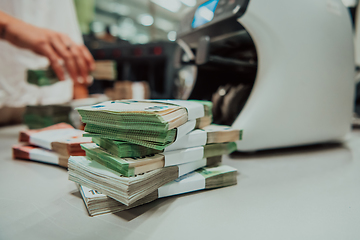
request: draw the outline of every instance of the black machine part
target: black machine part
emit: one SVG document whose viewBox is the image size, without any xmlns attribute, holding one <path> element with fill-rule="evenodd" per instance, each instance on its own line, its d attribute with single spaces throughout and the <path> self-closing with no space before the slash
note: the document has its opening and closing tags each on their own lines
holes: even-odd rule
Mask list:
<svg viewBox="0 0 360 240">
<path fill-rule="evenodd" d="M 188 17 L 185 17 L 180 27 L 178 40 L 179 44 L 182 48 L 182 54 L 178 54 L 178 59 L 175 60 L 180 67 L 179 74 L 187 77 L 186 82 L 183 78 L 182 84 L 186 83 L 186 86 L 182 86 L 178 76 L 176 83 L 177 97 L 185 99 L 195 99 L 212 100 L 214 105 L 213 111 L 215 123 L 231 125 L 244 106 L 251 92 L 255 80 L 257 69 L 257 54 L 255 45 L 247 31 L 241 25 L 237 20 L 241 15 L 245 13 L 248 1 L 220 0 L 216 8 L 213 20 L 196 28 L 191 28 L 192 18 L 191 14 L 195 14 L 196 9 L 190 13 Z M 226 9 L 217 14 L 217 10 L 219 6 Z M 238 11 L 233 11 L 234 7 Z"/>
</svg>

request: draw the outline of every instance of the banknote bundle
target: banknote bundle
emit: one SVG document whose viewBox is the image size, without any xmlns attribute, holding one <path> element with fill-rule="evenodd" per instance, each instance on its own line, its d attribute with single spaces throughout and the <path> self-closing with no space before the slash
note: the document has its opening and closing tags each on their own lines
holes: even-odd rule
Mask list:
<svg viewBox="0 0 360 240">
<path fill-rule="evenodd" d="M 95 78 L 93 79 L 102 80 L 116 80 L 117 78 L 117 65 L 116 61 L 108 60 L 98 60 L 96 61 L 95 62 L 95 68 L 91 73 L 91 75 Z"/>
<path fill-rule="evenodd" d="M 25 124 L 31 129 L 37 129 L 47 127 L 62 122 L 70 124 L 74 126 L 79 129 L 84 127 L 79 114 L 75 109 L 76 108 L 82 106 L 99 103 L 108 100 L 107 96 L 103 94 L 92 94 L 87 98 L 75 99 L 67 103 L 61 104 L 39 105 L 30 105 L 26 106 L 25 112 L 23 118 Z"/>
<path fill-rule="evenodd" d="M 146 196 L 160 187 L 188 173 L 205 166 L 217 164 L 221 161 L 221 157 L 208 158 L 177 165 L 160 168 L 137 175 L 126 177 L 119 173 L 95 161 L 88 157 L 78 156 L 70 156 L 68 168 L 69 176 L 69 180 L 73 181 L 77 183 L 91 188 L 101 192 L 121 202 L 126 205 L 129 205 Z"/>
<path fill-rule="evenodd" d="M 19 140 L 20 144 L 13 145 L 13 157 L 16 159 L 23 159 L 32 160 L 56 164 L 67 168 L 68 157 L 72 156 L 85 156 L 85 151 L 81 148 L 81 144 L 86 143 L 90 143 L 92 142 L 91 138 L 83 137 L 83 131 L 76 129 L 70 125 L 65 123 L 60 123 L 41 129 L 20 131 L 19 136 Z"/>
<path fill-rule="evenodd" d="M 150 97 L 150 87 L 148 82 L 146 81 L 116 81 L 114 84 L 113 88 L 107 88 L 104 93 L 108 96 L 110 100 L 134 99 L 149 99 Z"/>
<path fill-rule="evenodd" d="M 85 143 L 91 143 L 92 139 L 87 137 L 83 137 L 84 131 L 76 129 L 70 125 L 65 123 L 60 123 L 42 129 L 32 130 L 26 130 L 20 131 L 19 138 L 19 142 L 23 142 L 50 150 L 52 150 L 62 155 L 75 156 L 79 155 L 84 157 L 85 153 L 83 149 L 82 151 L 80 144 Z"/>
<path fill-rule="evenodd" d="M 13 146 L 12 147 L 12 151 L 13 159 L 19 159 L 35 161 L 39 162 L 52 164 L 57 165 L 64 167 L 68 167 L 68 160 L 69 156 L 65 156 L 53 151 L 42 148 L 36 146 L 25 144 L 17 144 Z"/>
<path fill-rule="evenodd" d="M 236 145 L 233 141 L 229 143 L 223 143 L 213 144 L 184 149 L 177 150 L 136 158 L 122 158 L 109 153 L 104 149 L 94 143 L 86 144 L 82 144 L 83 149 L 85 150 L 87 156 L 112 170 L 116 171 L 125 176 L 129 177 L 144 173 L 157 169 L 196 161 L 201 159 L 219 156 L 230 153 L 236 150 Z"/>
<path fill-rule="evenodd" d="M 46 86 L 51 85 L 59 81 L 55 73 L 52 69 L 48 68 L 47 69 L 43 69 L 33 70 L 29 69 L 27 72 L 27 81 L 28 83 L 40 86 Z"/>
<path fill-rule="evenodd" d="M 212 185 L 212 179 L 217 179 L 215 176 L 208 178 L 200 189 L 219 187 L 236 184 L 236 173 L 234 169 L 228 171 L 226 166 L 221 165 L 222 155 L 231 153 L 236 150 L 236 141 L 242 139 L 242 131 L 228 126 L 210 125 L 212 119 L 211 102 L 202 101 L 158 100 L 139 101 L 135 100 L 124 100 L 120 101 L 110 101 L 90 106 L 76 108 L 86 124 L 84 136 L 92 137 L 93 143 L 81 144 L 82 149 L 86 152 L 86 156 L 70 156 L 68 168 L 69 179 L 95 193 L 102 193 L 105 197 L 95 204 L 95 209 L 97 205 L 114 206 L 124 209 L 155 200 L 162 196 L 170 196 L 171 194 L 164 194 L 165 189 L 170 189 L 174 187 L 164 187 L 172 181 L 177 181 L 188 174 L 203 168 L 202 172 L 205 173 L 208 168 L 221 169 L 225 171 L 216 171 L 219 175 L 217 184 Z M 235 176 L 228 181 L 222 181 L 229 175 Z M 107 212 L 109 209 L 103 211 L 100 206 L 99 213 Z M 107 199 L 112 199 L 109 204 Z"/>
<path fill-rule="evenodd" d="M 26 109 L 23 118 L 24 124 L 28 126 L 31 129 L 35 129 L 47 127 L 61 122 L 70 123 L 69 115 L 72 109 L 70 105 L 66 104 L 60 105 L 30 105 L 26 106 Z"/>
<path fill-rule="evenodd" d="M 132 100 L 123 100 L 119 101 L 110 101 L 91 106 L 76 108 L 82 117 L 82 121 L 86 124 L 85 131 L 89 132 L 84 136 L 105 138 L 110 139 L 124 141 L 159 150 L 162 150 L 173 142 L 178 138 L 185 135 L 196 127 L 196 120 L 201 118 L 210 116 L 212 110 L 207 110 L 209 107 L 209 102 L 196 102 L 177 100 L 161 100 L 163 101 L 145 100 L 140 101 Z"/>
<path fill-rule="evenodd" d="M 107 139 L 108 138 L 93 137 L 92 139 L 96 144 L 105 149 L 110 153 L 119 157 L 140 157 L 153 154 L 175 150 L 190 148 L 201 146 L 208 144 L 234 142 L 242 139 L 242 130 L 234 129 L 228 126 L 220 125 L 212 125 L 207 126 L 200 129 L 196 129 L 190 132 L 184 136 L 178 139 L 170 145 L 162 150 L 159 150 L 123 141 Z"/>
<path fill-rule="evenodd" d="M 33 129 L 21 130 L 19 134 L 19 142 L 29 142 L 30 140 L 30 136 L 36 133 L 44 131 L 59 129 L 73 129 L 73 128 L 70 124 L 64 123 L 60 123 L 52 125 L 51 126 L 39 129 Z"/>
<path fill-rule="evenodd" d="M 118 212 L 136 207 L 153 201 L 157 199 L 202 190 L 225 187 L 237 184 L 237 171 L 235 168 L 225 165 L 218 165 L 211 167 L 204 167 L 176 179 L 160 187 L 146 196 L 136 201 L 128 206 L 100 192 L 79 184 L 77 185 L 81 194 L 86 207 L 90 216 L 94 216 L 102 214 Z"/>
<path fill-rule="evenodd" d="M 27 82 L 39 86 L 46 86 L 51 85 L 59 81 L 59 80 L 52 68 L 45 68 L 43 69 L 27 69 Z M 107 60 L 96 60 L 95 63 L 95 69 L 89 74 L 94 78 L 98 80 L 117 80 L 117 65 L 115 61 Z"/>
</svg>

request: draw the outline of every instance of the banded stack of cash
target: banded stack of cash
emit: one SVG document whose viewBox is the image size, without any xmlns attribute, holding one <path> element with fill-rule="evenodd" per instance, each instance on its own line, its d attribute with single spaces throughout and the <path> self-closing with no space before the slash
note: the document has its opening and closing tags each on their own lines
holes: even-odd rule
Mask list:
<svg viewBox="0 0 360 240">
<path fill-rule="evenodd" d="M 51 85 L 59 81 L 54 71 L 50 68 L 47 68 L 45 69 L 32 70 L 30 68 L 27 72 L 27 82 L 38 86 L 46 86 Z"/>
<path fill-rule="evenodd" d="M 26 109 L 23 118 L 25 126 L 26 125 L 31 129 L 37 129 L 47 127 L 57 123 L 65 122 L 66 123 L 70 123 L 69 115 L 72 109 L 70 105 L 64 104 L 62 105 L 30 105 L 26 106 Z"/>
<path fill-rule="evenodd" d="M 157 199 L 201 190 L 219 188 L 234 185 L 237 183 L 237 170 L 232 167 L 224 165 L 217 165 L 219 166 L 208 167 L 204 167 L 183 176 L 160 187 L 156 190 L 132 204 L 128 205 L 128 206 L 120 202 L 97 191 L 81 185 L 77 184 L 78 187 L 90 216 L 94 216 L 102 214 L 118 212 L 129 209 L 151 202 Z"/>
<path fill-rule="evenodd" d="M 17 144 L 13 146 L 12 147 L 12 151 L 13 159 L 17 159 L 28 160 L 32 161 L 52 164 L 57 165 L 64 167 L 68 167 L 68 160 L 69 156 L 62 155 L 56 152 L 39 147 L 27 144 Z"/>
<path fill-rule="evenodd" d="M 47 127 L 59 123 L 63 122 L 71 124 L 76 127 L 79 128 L 83 127 L 83 123 L 81 121 L 80 116 L 77 111 L 74 110 L 76 107 L 94 104 L 108 100 L 105 94 L 93 94 L 88 97 L 90 98 L 79 99 L 73 100 L 69 102 L 64 104 L 44 105 L 31 105 L 27 106 L 23 118 L 25 124 L 31 129 L 37 129 Z"/>
<path fill-rule="evenodd" d="M 27 82 L 38 86 L 44 86 L 51 85 L 59 81 L 59 80 L 54 71 L 50 68 L 45 68 L 43 69 L 31 69 L 27 70 Z M 117 65 L 115 61 L 107 60 L 97 60 L 99 61 L 95 61 L 95 69 L 89 74 L 93 76 L 93 78 L 94 78 L 98 80 L 116 80 L 117 78 Z"/>
<path fill-rule="evenodd" d="M 206 122 L 211 116 L 211 102 L 197 102 L 177 100 L 172 101 L 168 100 L 159 101 L 149 100 L 135 101 L 137 100 L 123 100 L 121 101 L 110 101 L 91 106 L 76 108 L 82 117 L 82 121 L 86 124 L 85 131 L 89 132 L 85 136 L 93 137 L 97 137 L 128 142 L 154 149 L 162 150 L 176 140 L 197 127 L 199 125 L 203 125 L 203 118 Z"/>
<path fill-rule="evenodd" d="M 105 94 L 112 100 L 133 99 L 149 99 L 150 97 L 150 87 L 147 81 L 116 81 L 114 84 L 113 88 L 111 88 L 105 89 Z"/>
<path fill-rule="evenodd" d="M 86 153 L 86 157 L 70 157 L 69 162 L 69 179 L 77 183 L 102 193 L 128 206 L 144 198 L 164 185 L 184 175 L 203 167 L 211 167 L 220 165 L 222 154 L 228 154 L 236 150 L 236 141 L 241 139 L 241 131 L 225 126 L 210 125 L 197 130 L 198 125 L 205 125 L 201 119 L 211 119 L 211 103 L 202 101 L 158 100 L 142 101 L 124 100 L 122 101 L 111 101 L 91 106 L 77 108 L 82 118 L 86 124 L 84 136 L 92 136 L 95 143 L 81 145 Z"/>
<path fill-rule="evenodd" d="M 105 138 L 97 137 L 92 137 L 93 142 L 105 149 L 110 153 L 119 157 L 141 157 L 143 156 L 182 149 L 192 148 L 201 146 L 205 146 L 209 150 L 221 147 L 230 146 L 235 147 L 234 141 L 242 139 L 242 130 L 234 129 L 228 126 L 220 125 L 209 125 L 199 129 L 195 129 L 191 131 L 184 136 L 179 138 L 167 147 L 162 150 L 147 147 L 131 143 L 125 141 L 113 140 Z M 214 143 L 218 143 L 217 145 Z"/>
<path fill-rule="evenodd" d="M 95 67 L 94 71 L 91 72 L 91 75 L 95 78 L 93 79 L 102 80 L 116 80 L 117 78 L 117 65 L 116 61 L 108 60 L 99 60 L 95 61 Z"/>
<path fill-rule="evenodd" d="M 60 123 L 46 128 L 34 130 L 28 130 L 20 131 L 19 138 L 20 144 L 17 144 L 12 147 L 14 159 L 22 159 L 31 160 L 55 164 L 60 166 L 67 167 L 68 163 L 68 158 L 71 156 L 85 156 L 85 151 L 81 148 L 80 144 L 92 142 L 91 138 L 83 137 L 83 131 L 74 128 L 70 125 L 65 123 Z"/>
</svg>

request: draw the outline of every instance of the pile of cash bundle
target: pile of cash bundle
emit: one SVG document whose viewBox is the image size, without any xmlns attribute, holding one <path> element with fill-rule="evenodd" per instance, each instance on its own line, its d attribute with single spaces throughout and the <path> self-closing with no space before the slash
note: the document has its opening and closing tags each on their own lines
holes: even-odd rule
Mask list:
<svg viewBox="0 0 360 240">
<path fill-rule="evenodd" d="M 86 151 L 86 156 L 73 156 L 69 158 L 68 172 L 70 180 L 78 184 L 90 216 L 123 210 L 149 202 L 161 197 L 170 196 L 203 189 L 223 187 L 236 184 L 237 169 L 221 164 L 222 154 L 228 154 L 236 150 L 236 141 L 242 139 L 242 131 L 226 126 L 210 125 L 212 117 L 211 113 L 212 103 L 205 101 L 162 100 L 146 100 L 140 101 L 128 100 L 110 101 L 90 106 L 77 108 L 86 126 L 84 136 L 92 137 L 93 143 L 81 144 L 82 149 Z M 102 195 L 93 198 L 88 195 L 94 193 Z M 193 180 L 200 183 L 192 184 Z"/>
<path fill-rule="evenodd" d="M 38 129 L 47 127 L 59 123 L 68 123 L 74 126 L 79 129 L 83 128 L 83 124 L 77 111 L 74 110 L 76 107 L 99 103 L 108 100 L 107 96 L 103 94 L 92 94 L 87 98 L 79 99 L 75 99 L 69 102 L 61 104 L 39 105 L 27 105 L 23 118 L 25 124 L 31 129 Z"/>
<path fill-rule="evenodd" d="M 98 60 L 96 61 L 95 62 L 95 68 L 91 73 L 91 75 L 95 78 L 93 79 L 102 80 L 116 80 L 117 78 L 117 65 L 116 61 L 108 60 Z"/>
<path fill-rule="evenodd" d="M 70 125 L 65 123 L 60 123 L 41 129 L 20 131 L 19 138 L 20 143 L 15 145 L 12 147 L 14 159 L 22 159 L 35 161 L 48 163 L 58 165 L 64 167 L 68 167 L 68 160 L 70 156 L 85 156 L 85 151 L 81 148 L 80 144 L 92 142 L 91 138 L 85 137 L 82 136 L 84 132 L 75 128 Z"/>
<path fill-rule="evenodd" d="M 134 99 L 149 99 L 150 97 L 150 87 L 148 82 L 144 81 L 130 81 L 124 80 L 126 81 L 116 81 L 114 84 L 113 88 L 107 88 L 104 93 L 108 96 L 110 100 Z"/>
<path fill-rule="evenodd" d="M 27 82 L 38 86 L 46 86 L 51 85 L 59 81 L 59 80 L 54 71 L 50 68 L 45 68 L 47 69 L 43 69 L 33 70 L 31 69 L 27 70 Z"/>
<path fill-rule="evenodd" d="M 59 81 L 59 80 L 54 71 L 50 68 L 46 68 L 42 69 L 27 69 L 27 82 L 39 86 L 46 86 L 51 85 Z M 117 76 L 117 64 L 115 61 L 107 60 L 96 60 L 95 63 L 95 69 L 89 74 L 94 78 L 98 80 L 116 80 Z"/>
<path fill-rule="evenodd" d="M 31 129 L 37 129 L 47 127 L 61 122 L 70 123 L 69 115 L 72 109 L 70 105 L 66 104 L 57 104 L 53 105 L 30 105 L 26 106 L 26 109 L 23 118 L 25 126 L 26 125 Z"/>
</svg>

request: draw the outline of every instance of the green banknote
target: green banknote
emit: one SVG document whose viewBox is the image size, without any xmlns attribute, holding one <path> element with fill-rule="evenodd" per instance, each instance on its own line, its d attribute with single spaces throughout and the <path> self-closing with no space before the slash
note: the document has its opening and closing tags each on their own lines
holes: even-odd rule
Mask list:
<svg viewBox="0 0 360 240">
<path fill-rule="evenodd" d="M 27 82 L 31 84 L 34 84 L 40 86 L 44 86 L 51 85 L 59 81 L 55 73 L 52 69 L 48 68 L 49 69 L 32 70 L 28 70 L 27 73 Z"/>
<path fill-rule="evenodd" d="M 119 173 L 124 176 L 129 177 L 134 176 L 141 173 L 159 168 L 164 167 L 163 160 L 163 156 L 158 154 L 150 156 L 139 158 L 124 158 L 118 157 L 109 153 L 94 143 L 90 144 L 81 144 L 82 149 L 86 151 L 86 156 L 93 160 L 94 160 L 107 167 Z M 144 168 L 144 164 L 150 166 L 150 168 Z"/>
<path fill-rule="evenodd" d="M 103 148 L 110 153 L 114 155 L 122 158 L 125 157 L 141 157 L 149 155 L 156 154 L 162 152 L 161 150 L 157 150 L 152 148 L 145 147 L 140 145 L 130 143 L 130 142 L 112 140 L 104 138 L 94 137 L 93 136 L 92 141 L 97 144 L 102 148 Z"/>
</svg>

